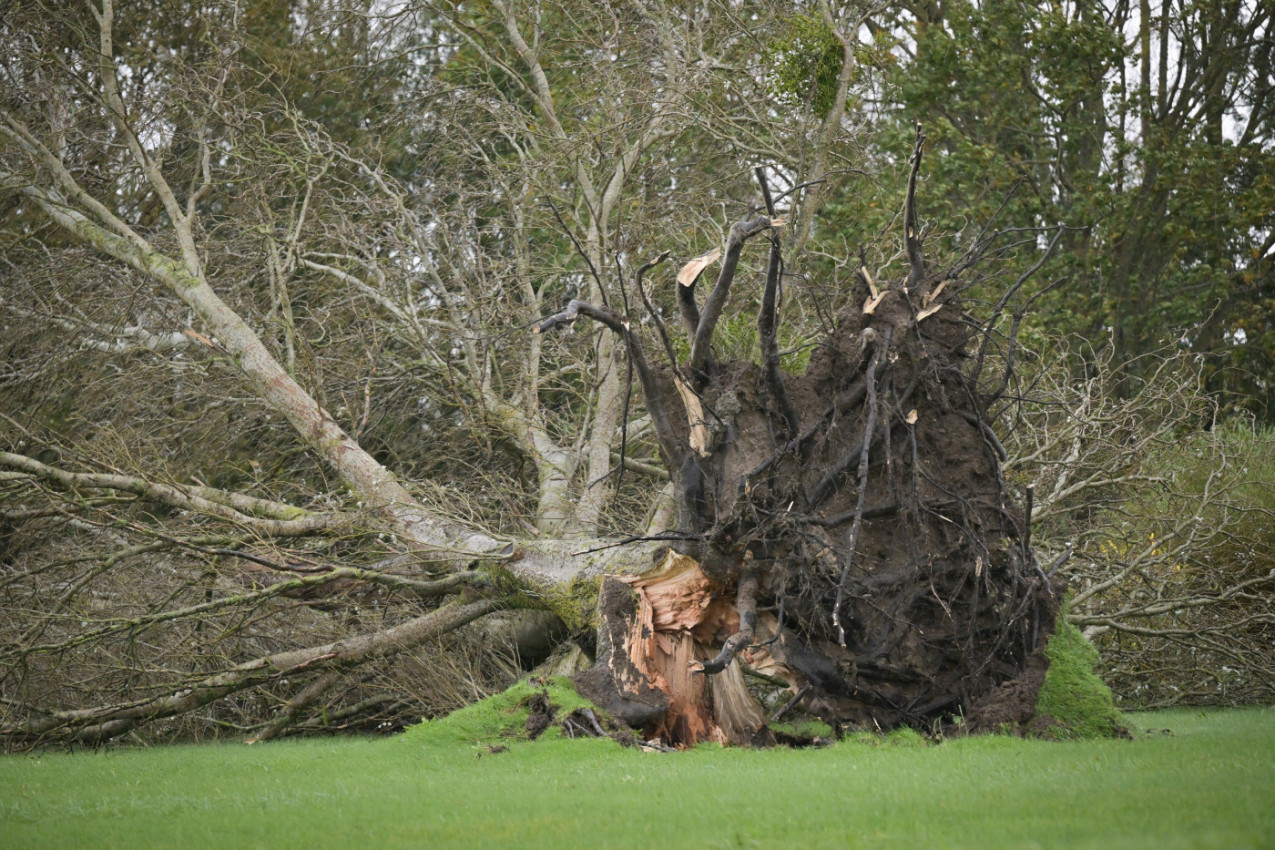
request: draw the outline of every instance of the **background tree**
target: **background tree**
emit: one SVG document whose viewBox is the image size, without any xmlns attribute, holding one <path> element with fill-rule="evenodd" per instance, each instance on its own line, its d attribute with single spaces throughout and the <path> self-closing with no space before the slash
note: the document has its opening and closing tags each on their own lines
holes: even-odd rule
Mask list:
<svg viewBox="0 0 1275 850">
<path fill-rule="evenodd" d="M 1272 697 L 1268 645 L 1275 622 L 1275 565 L 1270 558 L 1275 498 L 1271 433 L 1246 417 L 1221 418 L 1218 400 L 1206 390 L 1206 363 L 1173 341 L 1134 364 L 1117 364 L 1110 348 L 1084 354 L 1093 370 L 1085 380 L 1073 380 L 1056 365 L 1071 358 L 1066 351 L 1028 357 L 1025 371 L 1033 375 L 1029 397 L 1001 422 L 1010 458 L 1006 476 L 1020 486 L 1035 488 L 1036 544 L 1046 551 L 1072 551 L 1067 567 L 1073 592 L 1070 617 L 1102 651 L 1104 676 L 1127 704 L 1161 706 L 1182 703 L 1253 704 Z M 1202 416 L 1214 427 L 1199 427 Z"/>
<path fill-rule="evenodd" d="M 1256 699 L 1267 674 L 1257 643 L 1268 638 L 1270 567 L 1252 554 L 1268 547 L 1249 523 L 1272 508 L 1264 422 L 1270 422 L 1272 203 L 1271 13 L 1258 4 L 991 3 L 919 4 L 882 23 L 882 30 L 900 34 L 892 88 L 896 127 L 923 115 L 946 153 L 932 171 L 935 231 L 950 234 L 958 247 L 993 217 L 1009 231 L 1028 234 L 1067 225 L 1058 249 L 1041 270 L 1042 279 L 1059 283 L 1022 319 L 1025 339 L 1045 351 L 1040 371 L 1005 409 L 1012 481 L 1036 485 L 1041 546 L 1076 547 L 1068 568 L 1079 588 L 1073 617 L 1101 647 L 1118 694 L 1149 702 Z M 1256 413 L 1258 426 L 1243 417 L 1226 424 L 1237 407 Z M 1032 251 L 1013 261 L 1007 267 L 1035 262 Z M 1060 347 L 1050 336 L 1076 334 Z"/>
<path fill-rule="evenodd" d="M 900 39 L 889 101 L 898 115 L 891 120 L 902 134 L 913 120 L 924 120 L 941 151 L 931 183 L 935 231 L 966 241 L 996 212 L 1003 227 L 1048 229 L 1060 222 L 1069 228 L 1060 249 L 1041 273 L 1064 283 L 1042 302 L 1034 322 L 1047 332 L 1109 339 L 1119 363 L 1156 350 L 1166 329 L 1176 329 L 1196 352 L 1224 355 L 1210 360 L 1209 386 L 1270 420 L 1271 330 L 1273 198 L 1269 175 L 1275 153 L 1271 11 L 1261 3 L 1225 2 L 1208 4 L 1100 2 L 1043 4 L 993 1 L 980 3 L 912 4 L 881 23 Z"/>
</svg>

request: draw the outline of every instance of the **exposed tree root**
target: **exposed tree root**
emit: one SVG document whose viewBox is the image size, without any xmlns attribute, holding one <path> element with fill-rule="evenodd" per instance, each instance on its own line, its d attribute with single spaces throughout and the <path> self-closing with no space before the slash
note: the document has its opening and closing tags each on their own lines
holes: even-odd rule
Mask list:
<svg viewBox="0 0 1275 850">
<path fill-rule="evenodd" d="M 715 258 L 710 253 L 685 266 L 677 288 L 691 353 L 686 363 L 651 363 L 632 324 L 607 310 L 578 302 L 540 324 L 540 331 L 587 316 L 608 325 L 626 340 L 672 480 L 680 493 L 678 530 L 687 537 L 653 574 L 630 581 L 639 598 L 621 606 L 604 594 L 602 624 L 612 641 L 589 680 L 595 685 L 610 676 L 611 706 L 632 700 L 642 707 L 623 715 L 652 734 L 686 745 L 705 738 L 755 743 L 764 732 L 767 715 L 745 686 L 737 661 L 768 657 L 795 697 L 775 713 L 780 716 L 806 697 L 806 705 L 833 723 L 885 728 L 905 723 L 922 724 L 983 704 L 999 685 L 1022 676 L 1054 625 L 1058 596 L 1031 550 L 1027 514 L 1013 504 L 999 469 L 1004 455 L 984 417 L 988 401 L 965 363 L 976 335 L 962 319 L 957 270 L 926 271 L 915 207 L 916 183 L 924 139 L 918 128 L 904 214 L 907 271 L 901 280 L 880 286 L 862 262 L 856 297 L 800 376 L 782 371 L 776 347 L 776 299 L 782 272 L 781 239 L 774 211 L 736 223 L 728 235 L 716 284 L 700 308 L 693 285 Z M 757 323 L 763 363 L 718 362 L 710 344 L 747 239 L 769 233 L 770 259 Z M 759 627 L 758 610 L 783 610 L 769 632 Z"/>
</svg>

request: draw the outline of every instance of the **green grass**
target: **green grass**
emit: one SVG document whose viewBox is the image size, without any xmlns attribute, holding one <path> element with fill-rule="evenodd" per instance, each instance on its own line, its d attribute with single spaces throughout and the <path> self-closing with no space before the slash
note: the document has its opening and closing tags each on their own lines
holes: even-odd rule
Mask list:
<svg viewBox="0 0 1275 850">
<path fill-rule="evenodd" d="M 1049 639 L 1045 652 L 1050 664 L 1045 679 L 1039 691 L 1036 710 L 1050 716 L 1056 725 L 1049 731 L 1054 737 L 1077 739 L 1117 737 L 1126 730 L 1110 689 L 1094 671 L 1099 659 L 1099 653 L 1077 628 L 1067 620 L 1068 605 L 1064 605 L 1058 615 L 1055 632 Z"/>
<path fill-rule="evenodd" d="M 431 724 L 398 738 L 290 741 L 254 746 L 232 744 L 0 757 L 0 848 L 379 847 L 701 847 L 919 847 L 1214 848 L 1275 847 L 1275 708 L 1214 712 L 1180 711 L 1128 716 L 1137 739 L 1054 742 L 997 737 L 951 740 L 939 746 L 868 746 L 851 740 L 827 749 L 753 751 L 705 747 L 679 754 L 643 753 L 602 740 L 570 741 L 547 734 L 535 743 L 509 739 L 510 751 L 491 754 L 485 741 L 467 740 L 460 724 Z M 486 735 L 490 719 L 471 718 Z"/>
<path fill-rule="evenodd" d="M 438 747 L 447 748 L 479 742 L 497 746 L 518 743 L 513 739 L 522 736 L 530 711 L 525 703 L 534 694 L 543 693 L 557 710 L 558 720 L 578 707 L 593 707 L 590 702 L 578 694 L 567 677 L 552 677 L 536 687 L 524 679 L 502 692 L 458 710 L 438 720 L 425 722 L 408 729 L 402 739 L 431 748 Z M 544 732 L 540 742 L 563 737 L 560 726 L 555 723 Z"/>
</svg>

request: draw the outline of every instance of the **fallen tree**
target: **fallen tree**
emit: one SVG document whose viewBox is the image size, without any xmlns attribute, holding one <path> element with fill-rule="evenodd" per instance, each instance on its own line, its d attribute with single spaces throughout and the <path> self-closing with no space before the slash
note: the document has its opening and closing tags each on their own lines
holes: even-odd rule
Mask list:
<svg viewBox="0 0 1275 850">
<path fill-rule="evenodd" d="M 687 263 L 676 283 L 689 356 L 678 361 L 671 334 L 647 293 L 644 277 L 666 254 L 637 270 L 633 298 L 649 315 L 662 358 L 653 358 L 630 310 L 575 301 L 534 328 L 539 334 L 582 318 L 602 323 L 623 342 L 676 494 L 676 522 L 669 532 L 631 541 L 548 540 L 507 542 L 435 515 L 362 450 L 290 378 L 203 280 L 199 263 L 178 264 L 117 223 L 111 233 L 59 202 L 55 190 L 27 185 L 27 195 L 66 230 L 168 285 L 196 310 L 260 391 L 371 504 L 369 512 L 320 514 L 204 486 L 170 486 L 117 474 L 70 472 L 13 452 L 0 456 L 8 481 L 63 491 L 85 507 L 99 494 L 119 493 L 214 519 L 267 538 L 339 535 L 356 526 L 391 530 L 413 554 L 361 569 L 276 564 L 223 537 L 161 539 L 119 557 L 183 546 L 258 563 L 274 571 L 316 573 L 186 609 L 109 620 L 97 628 L 39 641 L 54 626 L 56 609 L 4 653 L 11 673 L 114 635 L 129 635 L 219 609 L 253 609 L 267 600 L 354 581 L 425 599 L 464 590 L 460 599 L 377 633 L 265 656 L 206 673 L 190 672 L 174 687 L 110 705 L 52 711 L 9 701 L 29 717 L 5 725 L 9 740 L 103 739 L 257 686 L 303 675 L 314 678 L 284 703 L 280 720 L 258 734 L 272 735 L 339 680 L 339 672 L 434 638 L 503 607 L 548 607 L 581 624 L 598 601 L 598 665 L 579 678 L 583 691 L 624 720 L 674 743 L 767 741 L 768 714 L 749 691 L 743 669 L 795 694 L 782 711 L 798 702 L 835 724 L 887 728 L 961 713 L 976 725 L 989 708 L 1006 682 L 1022 702 L 1012 720 L 1030 720 L 1034 690 L 1019 680 L 1040 676 L 1038 656 L 1057 613 L 1058 591 L 1031 551 L 1028 513 L 1014 504 L 999 471 L 1003 451 L 985 420 L 987 407 L 1006 386 L 1007 376 L 979 389 L 987 338 L 972 330 L 959 304 L 960 269 L 926 270 L 914 205 L 923 140 L 918 129 L 905 210 L 906 275 L 880 284 L 862 260 L 855 297 L 799 376 L 781 370 L 776 330 L 783 278 L 782 227 L 762 169 L 756 173 L 768 208 L 732 226 L 723 249 Z M 769 258 L 757 323 L 762 363 L 716 360 L 712 342 L 744 250 L 755 237 L 768 241 Z M 705 271 L 721 260 L 715 282 L 702 302 L 695 292 Z M 411 578 L 393 569 L 406 564 L 435 571 L 432 579 Z"/>
</svg>

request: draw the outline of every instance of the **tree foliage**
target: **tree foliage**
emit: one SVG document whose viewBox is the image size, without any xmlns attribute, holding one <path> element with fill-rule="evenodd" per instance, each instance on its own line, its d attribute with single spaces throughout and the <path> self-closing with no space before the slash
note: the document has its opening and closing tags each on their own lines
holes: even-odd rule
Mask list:
<svg viewBox="0 0 1275 850">
<path fill-rule="evenodd" d="M 1232 400 L 1266 418 L 1271 416 L 1270 378 L 1275 368 L 1272 327 L 1275 215 L 1270 174 L 1275 173 L 1275 67 L 1272 63 L 1272 13 L 1266 5 L 1231 1 L 1208 4 L 1080 2 L 1057 4 L 990 1 L 981 3 L 915 4 L 895 20 L 906 34 L 889 101 L 900 116 L 895 126 L 923 120 L 943 153 L 932 175 L 934 230 L 954 240 L 968 239 L 992 217 L 1023 232 L 1066 226 L 1064 241 L 1042 274 L 1063 284 L 1039 304 L 1037 324 L 1047 331 L 1109 339 L 1120 362 L 1151 352 L 1170 328 L 1199 352 L 1224 355 L 1210 360 L 1210 388 L 1232 392 Z"/>
</svg>

